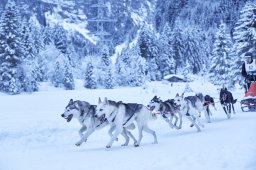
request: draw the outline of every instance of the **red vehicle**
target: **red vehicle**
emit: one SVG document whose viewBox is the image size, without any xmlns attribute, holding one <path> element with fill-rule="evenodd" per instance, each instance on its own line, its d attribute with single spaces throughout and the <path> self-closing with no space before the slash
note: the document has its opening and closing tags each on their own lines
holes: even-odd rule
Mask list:
<svg viewBox="0 0 256 170">
<path fill-rule="evenodd" d="M 252 111 L 256 111 L 256 82 L 252 82 L 252 83 L 249 89 L 245 94 L 245 96 L 241 102 L 240 101 L 241 105 L 241 110 L 245 112 Z"/>
</svg>

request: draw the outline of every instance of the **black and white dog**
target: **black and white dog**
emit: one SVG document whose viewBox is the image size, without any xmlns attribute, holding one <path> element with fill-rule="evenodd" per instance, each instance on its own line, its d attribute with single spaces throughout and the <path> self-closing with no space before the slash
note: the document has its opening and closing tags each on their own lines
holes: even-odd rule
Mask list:
<svg viewBox="0 0 256 170">
<path fill-rule="evenodd" d="M 222 89 L 221 87 L 220 94 L 220 102 L 226 114 L 228 119 L 231 117 L 231 108 L 232 106 L 233 114 L 235 114 L 234 105 L 236 103 L 237 99 L 234 99 L 232 94 L 231 92 L 226 89 L 228 88 L 223 87 Z"/>
<path fill-rule="evenodd" d="M 154 138 L 154 144 L 158 143 L 155 131 L 151 130 L 148 126 L 147 124 L 150 119 L 156 119 L 156 115 L 151 112 L 148 108 L 141 104 L 133 103 L 129 103 L 117 102 L 109 100 L 106 97 L 102 102 L 100 98 L 97 106 L 95 115 L 100 119 L 107 119 L 107 120 L 111 125 L 115 127 L 115 131 L 113 136 L 111 138 L 106 147 L 109 148 L 111 147 L 114 141 L 122 131 L 122 130 L 128 126 L 129 126 L 135 122 L 137 123 L 137 125 L 139 132 L 139 136 L 138 140 L 135 144 L 134 146 L 139 146 L 142 138 L 142 131 L 144 131 L 151 134 Z"/>
<path fill-rule="evenodd" d="M 74 101 L 71 99 L 68 104 L 65 108 L 65 112 L 61 115 L 63 118 L 67 119 L 67 123 L 71 121 L 73 117 L 77 118 L 80 123 L 82 126 L 80 130 L 79 129 L 79 134 L 81 138 L 75 145 L 79 146 L 84 142 L 86 142 L 88 137 L 97 129 L 100 129 L 104 127 L 109 124 L 107 120 L 108 119 L 99 119 L 95 117 L 96 107 L 95 105 L 91 105 L 87 102 L 78 100 Z M 125 146 L 128 145 L 129 141 L 129 137 L 131 137 L 134 141 L 134 143 L 138 142 L 136 140 L 130 132 L 125 128 L 124 127 L 121 133 L 124 137 L 125 139 L 125 143 L 121 146 Z M 111 126 L 108 132 L 111 137 L 113 136 L 112 134 L 113 130 L 114 132 L 115 126 Z M 126 128 L 132 129 L 136 128 L 134 124 L 130 126 Z"/>
<path fill-rule="evenodd" d="M 171 128 L 181 129 L 182 125 L 182 116 L 180 112 L 179 111 L 179 107 L 174 103 L 174 99 L 170 99 L 165 101 L 163 101 L 159 98 L 156 96 L 153 97 L 153 98 L 148 105 L 148 106 L 153 112 L 160 113 L 163 119 L 168 123 Z M 174 117 L 175 120 L 174 123 L 172 122 Z M 179 124 L 177 127 L 177 123 L 179 119 Z"/>
<path fill-rule="evenodd" d="M 206 111 L 209 117 L 213 115 L 212 114 L 210 110 L 209 106 L 211 106 L 216 110 L 217 110 L 215 106 L 214 98 L 209 95 L 205 95 L 204 98 L 204 106 L 206 107 Z"/>
<path fill-rule="evenodd" d="M 195 126 L 196 127 L 198 132 L 202 131 L 200 127 L 204 127 L 204 125 L 200 122 L 199 117 L 198 111 L 199 112 L 201 112 L 203 109 L 204 111 L 203 100 L 202 94 L 194 96 L 192 96 L 184 97 L 184 92 L 182 95 L 176 94 L 175 98 L 174 99 L 174 103 L 179 106 L 180 106 L 180 111 L 181 115 L 186 117 L 192 124 L 191 127 Z"/>
</svg>

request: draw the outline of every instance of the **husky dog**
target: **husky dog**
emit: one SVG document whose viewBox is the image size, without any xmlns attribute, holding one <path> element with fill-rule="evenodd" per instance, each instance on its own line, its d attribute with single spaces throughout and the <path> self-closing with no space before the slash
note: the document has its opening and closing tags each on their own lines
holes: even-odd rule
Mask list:
<svg viewBox="0 0 256 170">
<path fill-rule="evenodd" d="M 207 109 L 208 108 L 204 106 L 205 101 L 204 97 L 202 93 L 198 93 L 194 96 L 188 96 L 184 98 L 188 100 L 189 100 L 194 108 L 196 109 L 199 115 L 199 117 L 201 117 L 201 113 L 203 110 L 206 119 L 209 124 L 211 122 L 210 118 L 210 114 L 208 114 Z"/>
<path fill-rule="evenodd" d="M 109 123 L 113 126 L 115 126 L 115 130 L 114 134 L 111 138 L 106 147 L 109 148 L 111 147 L 114 141 L 122 131 L 122 129 L 129 126 L 135 121 L 136 121 L 138 127 L 139 133 L 139 138 L 137 142 L 136 142 L 134 146 L 139 146 L 142 138 L 142 130 L 149 133 L 153 135 L 155 144 L 158 143 L 155 131 L 152 130 L 148 127 L 147 122 L 151 119 L 155 119 L 156 115 L 152 114 L 151 111 L 141 104 L 131 103 L 127 103 L 111 101 L 106 98 L 102 102 L 100 98 L 99 99 L 98 104 L 96 110 L 96 118 L 97 116 L 100 120 L 105 119 L 107 119 Z"/>
<path fill-rule="evenodd" d="M 78 100 L 77 101 L 73 101 L 73 99 L 71 99 L 65 109 L 65 111 L 61 116 L 68 120 L 66 121 L 70 122 L 73 117 L 77 118 L 82 126 L 83 127 L 79 130 L 79 134 L 81 138 L 75 145 L 79 146 L 84 142 L 86 142 L 88 137 L 97 129 L 100 129 L 108 125 L 108 123 L 106 119 L 102 119 L 100 120 L 95 117 L 96 107 L 95 105 L 91 105 L 87 102 Z M 129 136 L 133 139 L 135 144 L 137 142 L 136 140 L 130 132 L 124 128 L 122 132 L 121 132 L 125 139 L 125 143 L 121 146 L 125 146 L 128 145 L 129 141 Z M 112 133 L 115 128 L 116 127 L 112 126 L 111 127 L 108 132 L 110 136 L 113 136 Z M 135 128 L 134 124 L 132 124 L 129 128 L 133 129 Z"/>
<path fill-rule="evenodd" d="M 182 123 L 182 117 L 179 111 L 179 109 L 175 104 L 173 99 L 167 100 L 163 102 L 161 99 L 156 96 L 153 97 L 153 98 L 148 105 L 148 107 L 151 108 L 149 109 L 154 111 L 152 112 L 160 113 L 164 120 L 168 123 L 171 128 L 175 127 L 177 129 L 181 129 Z M 177 126 L 178 118 L 179 120 L 179 126 Z M 172 123 L 173 118 L 175 119 L 174 123 Z M 178 116 L 176 115 L 177 113 L 178 115 Z"/>
<path fill-rule="evenodd" d="M 220 91 L 220 102 L 226 114 L 228 119 L 231 117 L 231 108 L 232 106 L 233 114 L 235 114 L 234 105 L 236 103 L 237 99 L 234 99 L 232 94 L 231 92 L 226 89 L 228 88 L 223 87 Z"/>
<path fill-rule="evenodd" d="M 215 103 L 213 97 L 209 96 L 210 95 L 205 95 L 204 98 L 204 105 L 206 108 L 206 109 L 208 116 L 212 116 L 212 114 L 209 108 L 210 104 L 213 108 L 214 107 L 215 110 L 217 110 L 215 106 Z"/>
<path fill-rule="evenodd" d="M 181 96 L 178 94 L 177 93 L 174 99 L 174 103 L 179 106 L 180 106 L 180 113 L 191 121 L 192 125 L 196 127 L 198 132 L 202 131 L 201 130 L 200 127 L 204 127 L 203 123 L 202 125 L 199 119 L 199 115 L 197 114 L 198 110 L 203 110 L 203 104 L 201 100 L 196 96 L 192 96 L 184 98 L 184 92 Z"/>
</svg>

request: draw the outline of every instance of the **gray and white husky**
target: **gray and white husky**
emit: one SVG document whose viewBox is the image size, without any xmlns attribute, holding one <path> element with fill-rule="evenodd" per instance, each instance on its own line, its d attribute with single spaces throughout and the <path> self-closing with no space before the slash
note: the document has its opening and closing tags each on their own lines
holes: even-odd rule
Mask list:
<svg viewBox="0 0 256 170">
<path fill-rule="evenodd" d="M 98 104 L 96 108 L 96 115 L 100 120 L 105 119 L 107 119 L 110 124 L 115 127 L 115 131 L 113 136 L 111 138 L 106 147 L 109 148 L 111 147 L 114 141 L 122 131 L 122 129 L 127 127 L 131 125 L 134 121 L 136 121 L 139 132 L 139 136 L 138 140 L 135 144 L 134 146 L 139 146 L 142 138 L 142 130 L 151 134 L 154 138 L 154 144 L 158 143 L 155 131 L 151 130 L 148 126 L 147 124 L 150 119 L 155 119 L 156 117 L 148 108 L 141 104 L 131 103 L 127 103 L 111 101 L 106 98 L 102 102 L 100 98 L 99 99 Z"/>
<path fill-rule="evenodd" d="M 197 111 L 199 115 L 200 118 L 201 116 L 201 112 L 204 112 L 205 117 L 208 123 L 210 123 L 211 122 L 210 115 L 207 111 L 207 106 L 205 104 L 205 98 L 202 93 L 197 93 L 197 94 L 193 96 L 189 96 L 185 97 L 185 99 L 190 101 L 192 105 Z"/>
<path fill-rule="evenodd" d="M 148 106 L 153 112 L 160 113 L 163 119 L 168 123 L 171 128 L 181 129 L 182 125 L 182 116 L 179 111 L 179 107 L 175 104 L 173 99 L 168 99 L 170 100 L 163 101 L 159 98 L 156 96 L 153 97 L 153 98 L 148 105 Z M 174 123 L 172 122 L 174 117 L 175 120 Z M 179 124 L 177 127 L 177 123 L 179 119 Z M 176 115 L 177 113 L 178 115 L 178 116 Z"/>
<path fill-rule="evenodd" d="M 71 99 L 68 104 L 65 108 L 65 111 L 61 116 L 65 118 L 69 122 L 71 121 L 73 117 L 77 118 L 80 123 L 82 126 L 80 130 L 79 129 L 79 134 L 81 138 L 75 145 L 79 146 L 84 142 L 86 142 L 88 137 L 97 129 L 100 129 L 104 127 L 109 124 L 107 120 L 108 119 L 99 119 L 95 117 L 96 107 L 96 105 L 91 105 L 87 102 L 78 100 L 74 101 Z M 137 142 L 136 140 L 130 132 L 124 128 L 121 133 L 124 137 L 125 139 L 125 143 L 121 146 L 125 146 L 128 145 L 129 141 L 129 136 L 133 139 L 135 144 Z M 115 128 L 116 127 L 112 125 L 109 130 L 108 132 L 110 136 L 113 136 L 112 133 Z M 133 124 L 127 128 L 133 129 L 135 128 L 134 124 Z"/>
<path fill-rule="evenodd" d="M 194 124 L 196 128 L 199 133 L 201 131 L 200 127 L 204 127 L 204 125 L 200 122 L 199 117 L 198 111 L 200 110 L 204 110 L 205 108 L 201 99 L 199 98 L 201 97 L 194 96 L 196 97 L 189 96 L 184 98 L 184 92 L 182 95 L 176 94 L 175 99 L 174 97 L 174 101 L 179 107 L 180 105 L 180 113 L 184 116 L 189 120 L 191 121 L 193 127 Z"/>
</svg>

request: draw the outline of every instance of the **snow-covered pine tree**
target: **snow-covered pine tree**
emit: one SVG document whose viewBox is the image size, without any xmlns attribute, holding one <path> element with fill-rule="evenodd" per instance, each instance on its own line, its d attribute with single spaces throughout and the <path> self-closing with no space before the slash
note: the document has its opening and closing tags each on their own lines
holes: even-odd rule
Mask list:
<svg viewBox="0 0 256 170">
<path fill-rule="evenodd" d="M 182 71 L 185 66 L 185 64 L 183 60 L 184 45 L 182 33 L 182 30 L 177 27 L 177 28 L 174 29 L 173 32 L 172 36 L 170 37 L 171 39 L 171 48 L 174 60 L 175 60 L 175 62 L 174 67 L 175 65 L 174 72 L 175 74 L 180 73 L 182 73 Z"/>
<path fill-rule="evenodd" d="M 211 67 L 209 70 L 209 77 L 210 79 L 214 84 L 221 85 L 225 84 L 226 86 L 230 81 L 230 70 L 232 62 L 231 60 L 231 56 L 230 56 L 232 44 L 230 35 L 227 31 L 225 23 L 221 23 L 217 32 L 216 33 L 216 37 L 215 41 L 213 45 L 213 49 L 212 54 L 210 59 L 212 62 Z"/>
<path fill-rule="evenodd" d="M 130 60 L 131 60 L 130 64 L 130 68 L 132 71 L 132 73 L 129 81 L 129 85 L 132 86 L 140 86 L 144 84 L 146 79 L 145 75 L 146 65 L 146 60 L 140 56 L 140 51 L 139 46 L 137 43 L 135 46 L 131 48 L 131 56 Z"/>
<path fill-rule="evenodd" d="M 96 77 L 94 71 L 94 65 L 93 67 L 92 62 L 89 61 L 87 65 L 86 72 L 85 71 L 85 76 L 84 87 L 87 88 L 91 89 L 95 89 L 97 88 Z"/>
<path fill-rule="evenodd" d="M 160 72 L 156 63 L 156 58 L 151 58 L 153 59 L 148 59 L 150 60 L 146 62 L 146 72 L 145 70 L 147 78 L 147 79 L 151 81 L 158 81 L 162 79 L 162 76 Z"/>
<path fill-rule="evenodd" d="M 57 49 L 59 56 L 58 54 L 56 60 L 51 61 L 54 62 L 54 66 L 53 64 L 54 69 L 49 71 L 48 74 L 50 75 L 50 79 L 52 83 L 55 87 L 63 87 L 68 90 L 70 90 L 74 89 L 74 81 L 72 71 L 71 72 L 69 61 L 67 57 Z M 48 67 L 51 67 L 51 65 L 48 65 Z"/>
<path fill-rule="evenodd" d="M 62 87 L 64 78 L 63 72 L 64 70 L 62 69 L 60 64 L 58 60 L 55 64 L 53 75 L 52 74 L 51 80 L 52 84 L 56 87 Z"/>
<path fill-rule="evenodd" d="M 63 84 L 66 90 L 72 90 L 76 87 L 75 86 L 73 75 L 69 64 L 65 63 L 64 70 L 65 70 L 64 75 L 64 77 Z"/>
<path fill-rule="evenodd" d="M 40 47 L 46 47 L 44 46 L 49 45 L 54 42 L 54 30 L 53 28 L 49 26 L 46 26 L 42 28 L 39 30 L 43 33 L 40 34 L 41 41 L 38 41 L 37 46 Z M 39 35 L 35 34 L 33 35 L 37 36 Z"/>
<path fill-rule="evenodd" d="M 240 56 L 246 52 L 247 52 L 252 49 L 255 48 L 256 44 L 256 33 L 255 35 L 256 29 L 256 4 L 252 2 L 247 2 L 245 6 L 243 8 L 240 13 L 240 17 L 236 24 L 236 26 L 234 30 L 234 36 L 233 38 L 235 42 L 234 45 L 236 49 L 238 56 Z"/>
<path fill-rule="evenodd" d="M 67 37 L 66 32 L 63 27 L 62 27 L 58 25 L 54 28 L 54 33 L 53 31 L 54 36 L 53 37 L 54 43 L 57 49 L 59 49 L 63 54 L 67 54 L 67 47 L 68 49 L 67 42 Z"/>
<path fill-rule="evenodd" d="M 21 41 L 21 28 L 20 30 L 21 21 L 18 9 L 15 2 L 11 0 L 9 0 L 6 5 L 4 11 L 2 12 L 0 24 L 0 91 L 11 94 L 17 94 L 24 90 L 22 89 L 23 83 L 23 72 L 21 64 L 24 54 L 23 45 Z"/>
<path fill-rule="evenodd" d="M 142 57 L 146 59 L 146 61 L 150 60 L 152 58 L 156 57 L 158 53 L 157 39 L 155 34 L 149 26 L 145 25 L 141 28 L 141 32 L 140 30 L 138 41 L 140 49 L 140 53 Z"/>
<path fill-rule="evenodd" d="M 106 74 L 105 84 L 105 88 L 107 89 L 111 89 L 115 86 L 113 85 L 114 79 L 111 67 L 110 67 L 108 68 L 107 68 L 106 72 L 107 76 Z"/>
<path fill-rule="evenodd" d="M 130 76 L 130 70 L 131 72 L 129 65 L 130 67 L 129 48 L 126 49 L 123 49 L 120 55 L 118 55 L 115 65 L 115 73 L 116 83 L 120 86 L 128 86 L 127 77 Z"/>
<path fill-rule="evenodd" d="M 122 51 L 121 55 L 118 56 L 116 64 L 116 77 L 118 85 L 123 86 L 141 86 L 145 81 L 145 59 L 140 56 L 139 53 L 140 50 L 138 45 L 137 43 L 134 47 L 125 49 Z"/>
<path fill-rule="evenodd" d="M 184 35 L 184 61 L 189 67 L 189 72 L 191 72 L 194 74 L 196 74 L 200 72 L 203 67 L 204 62 L 203 61 L 203 57 L 205 56 L 201 56 L 200 50 L 203 47 L 199 46 L 200 39 L 201 40 L 199 36 L 201 35 L 196 33 L 198 33 L 197 30 L 193 29 L 192 30 L 188 29 L 187 29 L 185 34 Z"/>
<path fill-rule="evenodd" d="M 162 33 L 160 34 L 159 41 L 159 46 L 160 52 L 158 56 L 156 58 L 157 65 L 159 66 L 159 70 L 161 73 L 162 77 L 163 77 L 169 74 L 174 74 L 174 70 L 175 66 L 174 67 L 175 61 L 173 57 L 173 52 L 171 46 L 171 38 L 172 32 L 168 24 L 166 24 L 164 28 Z"/>
<path fill-rule="evenodd" d="M 154 81 L 155 80 L 161 80 L 162 77 L 157 64 L 156 62 L 156 58 L 159 54 L 159 45 L 158 40 L 156 36 L 156 34 L 153 30 L 149 25 L 144 24 L 139 35 L 138 41 L 140 52 L 141 57 L 145 58 L 147 67 L 146 68 L 146 74 L 149 79 Z"/>
<path fill-rule="evenodd" d="M 38 54 L 36 49 L 34 45 L 35 40 L 32 37 L 32 29 L 33 29 L 32 25 L 27 22 L 28 21 L 24 19 L 22 25 L 22 41 L 24 45 L 24 57 L 22 63 L 22 65 L 24 72 L 23 86 L 23 90 L 26 92 L 33 92 L 38 90 L 37 76 L 36 69 L 37 68 L 36 57 Z"/>
<path fill-rule="evenodd" d="M 243 83 L 243 79 L 241 75 L 241 69 L 243 61 L 243 57 L 246 52 L 253 50 L 255 50 L 256 44 L 256 6 L 255 2 L 252 2 L 248 1 L 242 9 L 240 13 L 240 15 L 239 20 L 238 20 L 234 29 L 233 38 L 234 42 L 233 51 L 233 60 L 232 71 L 231 80 L 233 80 L 233 84 L 237 83 L 241 84 Z"/>
<path fill-rule="evenodd" d="M 114 79 L 112 71 L 112 62 L 110 61 L 109 48 L 105 45 L 104 45 L 101 50 L 101 57 L 100 62 L 98 68 L 97 76 L 98 84 L 108 89 L 113 88 L 114 84 Z"/>
</svg>

